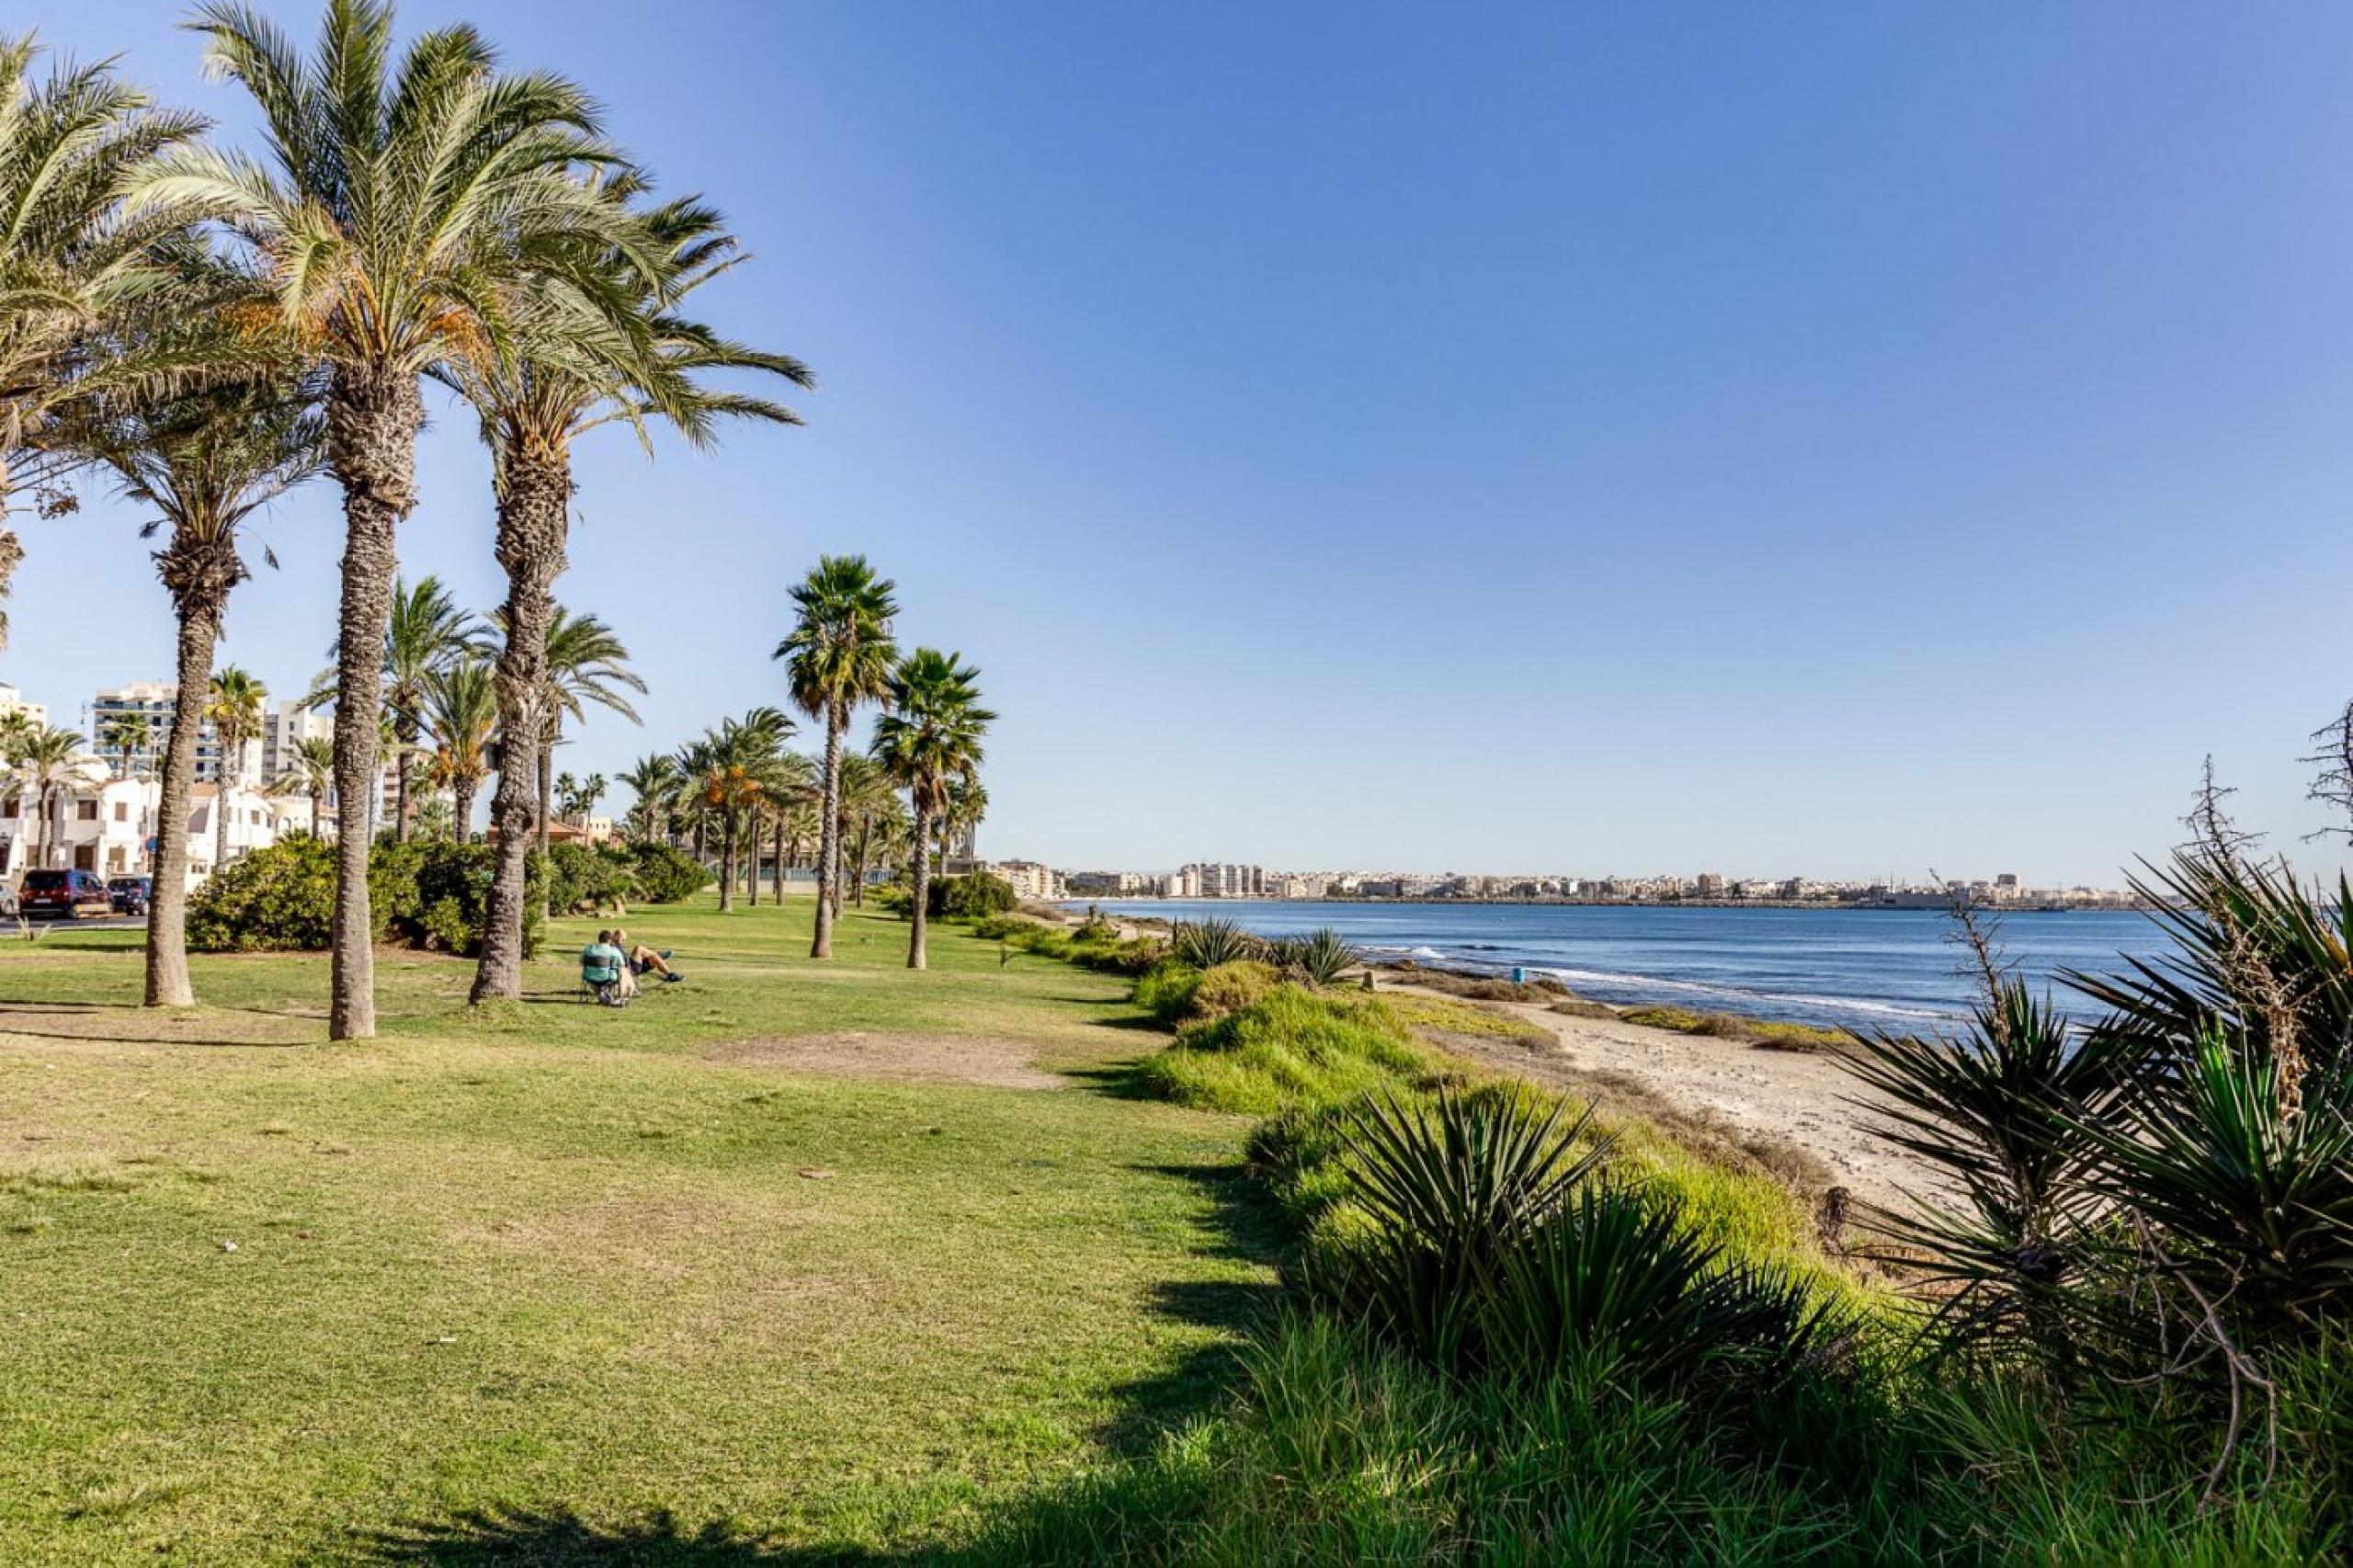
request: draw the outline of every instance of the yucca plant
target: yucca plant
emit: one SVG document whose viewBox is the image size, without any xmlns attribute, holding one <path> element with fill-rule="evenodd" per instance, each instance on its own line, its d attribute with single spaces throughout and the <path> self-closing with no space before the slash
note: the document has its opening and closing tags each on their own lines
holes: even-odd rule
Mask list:
<svg viewBox="0 0 2353 1568">
<path fill-rule="evenodd" d="M 2129 1086 L 2140 1047 L 2125 1035 L 2073 1033 L 2048 997 L 2037 1000 L 2021 981 L 1994 977 L 1967 1032 L 1956 1037 L 1880 1034 L 1859 1038 L 1842 1063 L 1855 1078 L 1881 1097 L 1853 1102 L 1878 1115 L 1877 1132 L 1949 1176 L 1963 1200 L 1960 1208 L 1920 1202 L 1910 1213 L 1873 1208 L 1864 1224 L 1922 1263 L 1925 1282 L 1940 1299 L 1933 1323 L 1951 1344 L 1980 1343 L 2025 1327 L 2039 1340 L 2052 1339 L 2060 1293 L 2082 1278 L 2084 1228 L 2097 1202 L 2087 1183 L 2101 1149 L 2087 1129 L 2109 1116 Z"/>
<path fill-rule="evenodd" d="M 1800 1281 L 1775 1270 L 1722 1265 L 1720 1248 L 1699 1242 L 1673 1201 L 1623 1186 L 1593 1183 L 1576 1193 L 1560 1211 L 1503 1254 L 1479 1324 L 1488 1361 L 1498 1372 L 1539 1381 L 1581 1365 L 1615 1364 L 1641 1377 L 1669 1384 L 1684 1382 L 1704 1365 L 1777 1381 L 1830 1337 L 1831 1310 Z"/>
<path fill-rule="evenodd" d="M 2353 1307 L 2353 1065 L 2340 1064 L 2308 1077 L 2294 1114 L 2279 1113 L 2281 1062 L 2218 1030 L 2209 1032 L 2166 1093 L 2147 1097 L 2119 1127 L 2087 1124 L 2080 1130 L 2098 1153 L 2090 1185 L 2134 1221 L 2129 1243 L 2158 1282 L 2186 1293 L 2185 1315 L 2221 1317 L 2245 1346 L 2312 1340 L 2331 1322 L 2345 1322 Z"/>
<path fill-rule="evenodd" d="M 1172 953 L 1178 960 L 1205 971 L 1222 963 L 1263 958 L 1267 947 L 1263 940 L 1230 920 L 1213 917 L 1196 921 L 1178 921 L 1172 931 Z"/>
<path fill-rule="evenodd" d="M 1307 981 L 1319 986 L 1336 983 L 1347 971 L 1363 963 L 1363 952 L 1331 927 L 1323 927 L 1310 934 L 1300 942 L 1292 965 Z"/>
<path fill-rule="evenodd" d="M 1479 1328 L 1483 1298 L 1495 1286 L 1505 1253 L 1558 1212 L 1607 1152 L 1607 1141 L 1583 1142 L 1590 1107 L 1571 1115 L 1566 1100 L 1549 1102 L 1523 1085 L 1464 1095 L 1442 1089 L 1434 1100 L 1409 1104 L 1385 1095 L 1369 1103 L 1350 1130 L 1346 1165 L 1350 1199 L 1370 1221 L 1370 1235 L 1340 1255 L 1332 1278 L 1320 1283 L 1329 1300 L 1367 1318 L 1381 1332 L 1439 1366 L 1467 1371 L 1484 1360 Z"/>
</svg>

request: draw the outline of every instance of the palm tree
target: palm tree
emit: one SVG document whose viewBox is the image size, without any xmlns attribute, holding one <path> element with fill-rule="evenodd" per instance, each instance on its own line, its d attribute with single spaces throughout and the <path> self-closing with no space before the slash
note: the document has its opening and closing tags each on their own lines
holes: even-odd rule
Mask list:
<svg viewBox="0 0 2353 1568">
<path fill-rule="evenodd" d="M 878 844 L 878 837 L 901 812 L 892 779 L 871 756 L 851 754 L 843 758 L 840 820 L 843 837 L 843 878 L 851 902 L 862 909 L 867 873 Z"/>
<path fill-rule="evenodd" d="M 322 837 L 323 808 L 334 783 L 334 756 L 332 741 L 326 737 L 303 737 L 293 744 L 287 764 L 272 786 L 279 793 L 305 795 L 309 802 L 309 829 L 313 837 Z"/>
<path fill-rule="evenodd" d="M 84 737 L 80 733 L 58 727 L 40 726 L 28 731 L 16 748 L 15 763 L 20 794 L 19 810 L 26 811 L 25 794 L 30 794 L 30 812 L 26 815 L 27 867 L 38 866 L 54 836 L 51 802 L 60 786 L 70 786 Z"/>
<path fill-rule="evenodd" d="M 779 769 L 784 740 L 795 727 L 788 717 L 771 707 L 754 708 L 741 721 L 730 719 L 682 751 L 679 761 L 695 804 L 705 815 L 716 815 L 722 835 L 719 881 L 722 912 L 733 910 L 738 852 L 744 823 L 772 786 L 779 783 Z"/>
<path fill-rule="evenodd" d="M 473 999 L 520 996 L 526 828 L 531 820 L 528 781 L 537 772 L 541 849 L 546 850 L 549 764 L 544 751 L 557 742 L 563 704 L 557 638 L 563 628 L 551 587 L 565 565 L 574 442 L 601 426 L 624 422 L 642 433 L 648 416 L 665 419 L 698 447 L 711 444 L 719 420 L 729 415 L 798 425 L 791 410 L 764 399 L 710 390 L 698 379 L 712 369 L 749 369 L 771 373 L 807 388 L 814 380 L 797 359 L 754 351 L 673 313 L 676 301 L 740 259 L 717 211 L 689 199 L 651 209 L 641 216 L 658 259 L 650 268 L 637 253 L 586 243 L 572 247 L 569 274 L 590 281 L 599 312 L 583 312 L 569 283 L 538 303 L 572 330 L 518 342 L 518 351 L 452 361 L 450 380 L 475 406 L 496 468 L 497 558 L 508 575 L 508 597 L 500 617 L 507 636 L 501 666 L 502 723 L 514 767 L 504 769 L 494 807 L 502 852 L 489 898 Z M 624 175 L 603 184 L 617 207 L 643 193 L 642 182 Z"/>
<path fill-rule="evenodd" d="M 624 693 L 645 693 L 647 683 L 626 665 L 630 653 L 609 626 L 594 614 L 574 615 L 557 605 L 547 627 L 544 668 L 545 689 L 540 706 L 542 725 L 537 752 L 539 844 L 545 854 L 552 803 L 551 757 L 555 747 L 562 743 L 565 720 L 585 721 L 586 706 L 594 702 L 638 724 L 643 721 Z"/>
<path fill-rule="evenodd" d="M 161 403 L 131 401 L 118 408 L 95 407 L 75 435 L 82 449 L 111 471 L 122 495 L 153 511 L 145 532 L 168 528 L 166 546 L 153 556 L 177 620 L 177 681 L 173 719 L 165 739 L 147 941 L 145 1005 L 183 1006 L 194 1004 L 185 949 L 189 811 L 200 726 L 214 683 L 212 666 L 231 593 L 249 574 L 239 549 L 240 529 L 256 513 L 315 473 L 324 461 L 325 424 L 297 386 L 264 383 L 223 386 Z M 124 715 L 132 730 L 101 736 L 120 749 L 128 776 L 132 749 L 148 744 L 144 722 Z M 216 807 L 217 829 L 226 832 L 226 797 Z M 216 837 L 216 869 L 226 838 Z"/>
<path fill-rule="evenodd" d="M 636 801 L 630 812 L 636 824 L 634 836 L 641 841 L 653 841 L 661 835 L 661 825 L 665 823 L 684 787 L 683 774 L 676 757 L 667 756 L 642 756 L 632 768 L 619 775 L 618 782 L 635 795 Z"/>
<path fill-rule="evenodd" d="M 473 803 L 481 784 L 494 767 L 498 707 L 494 665 L 483 658 L 468 658 L 430 674 L 425 681 L 424 728 L 431 745 L 427 777 L 434 788 L 449 790 L 453 799 L 454 838 L 460 844 L 471 841 Z"/>
<path fill-rule="evenodd" d="M 946 872 L 953 843 L 957 837 L 974 834 L 985 815 L 988 804 L 987 790 L 975 777 L 966 777 L 950 781 L 946 806 L 940 816 L 938 850 L 942 872 Z"/>
<path fill-rule="evenodd" d="M 562 290 L 546 267 L 585 246 L 654 258 L 639 223 L 583 174 L 621 163 L 597 134 L 594 105 L 574 85 L 549 74 L 501 74 L 487 42 L 471 27 L 454 24 L 422 34 L 395 58 L 391 0 L 328 0 L 314 59 L 305 60 L 281 30 L 247 5 L 206 0 L 191 26 L 208 39 L 207 67 L 243 85 L 257 103 L 273 165 L 209 149 L 176 149 L 132 190 L 134 213 L 193 204 L 222 210 L 240 248 L 233 259 L 270 291 L 327 378 L 330 467 L 343 491 L 345 520 L 335 728 L 339 797 L 359 802 L 377 783 L 381 659 L 396 567 L 395 526 L 414 508 L 415 448 L 424 415 L 419 376 L 455 362 L 495 355 L 543 330 L 563 336 L 574 324 L 543 303 Z M 369 1038 L 375 1033 L 368 835 L 346 833 L 339 839 L 330 1022 L 332 1039 Z"/>
<path fill-rule="evenodd" d="M 131 779 L 137 770 L 135 760 L 146 748 L 150 734 L 150 727 L 145 717 L 133 713 L 121 712 L 110 715 L 98 726 L 97 744 L 102 753 L 111 752 L 117 759 L 119 776 L 125 779 Z"/>
<path fill-rule="evenodd" d="M 31 484 L 44 512 L 72 509 L 72 498 L 45 487 L 79 456 L 48 440 L 47 425 L 67 401 L 170 370 L 169 360 L 110 352 L 104 328 L 121 309 L 169 286 L 173 270 L 157 260 L 163 242 L 183 233 L 198 210 L 182 199 L 153 204 L 135 219 L 125 215 L 119 197 L 128 184 L 146 177 L 160 156 L 199 134 L 206 123 L 197 115 L 155 108 L 147 96 L 116 79 L 110 62 L 62 66 L 38 85 L 30 74 L 39 49 L 30 35 L 0 35 L 0 600 L 5 598 L 22 548 L 5 522 L 13 492 Z M 6 646 L 6 617 L 0 612 L 0 646 Z"/>
<path fill-rule="evenodd" d="M 260 680 L 233 665 L 211 676 L 201 717 L 213 724 L 220 752 L 216 789 L 214 872 L 227 865 L 230 790 L 242 780 L 243 749 L 260 732 L 267 689 Z"/>
<path fill-rule="evenodd" d="M 977 668 L 959 664 L 960 654 L 919 647 L 900 665 L 892 680 L 888 708 L 877 722 L 871 751 L 888 775 L 908 791 L 915 819 L 910 840 L 912 933 L 907 967 L 926 968 L 930 828 L 948 806 L 952 784 L 975 778 L 983 755 L 980 738 L 996 715 L 978 705 Z"/>
<path fill-rule="evenodd" d="M 830 959 L 841 860 L 841 780 L 844 740 L 854 708 L 884 696 L 896 655 L 890 625 L 897 611 L 893 583 L 877 577 L 863 556 L 821 557 L 817 567 L 790 593 L 798 611 L 795 626 L 772 656 L 787 661 L 792 699 L 813 717 L 823 717 L 826 725 L 818 872 L 818 902 L 811 957 Z"/>
<path fill-rule="evenodd" d="M 469 610 L 460 608 L 438 576 L 429 574 L 414 583 L 396 577 L 383 640 L 381 700 L 397 746 L 384 746 L 395 769 L 394 837 L 404 840 L 410 829 L 412 767 L 422 736 L 426 681 L 433 673 L 464 658 L 489 651 L 492 631 Z M 301 706 L 320 709 L 335 704 L 339 676 L 340 639 L 328 649 L 328 657 L 338 662 L 318 676 Z"/>
<path fill-rule="evenodd" d="M 812 795 L 813 769 L 807 758 L 797 752 L 779 750 L 769 767 L 770 778 L 753 814 L 749 882 L 750 901 L 756 907 L 759 896 L 759 873 L 763 858 L 762 834 L 767 829 L 772 839 L 775 870 L 774 897 L 782 903 L 785 865 L 785 825 L 793 813 L 806 810 Z"/>
</svg>

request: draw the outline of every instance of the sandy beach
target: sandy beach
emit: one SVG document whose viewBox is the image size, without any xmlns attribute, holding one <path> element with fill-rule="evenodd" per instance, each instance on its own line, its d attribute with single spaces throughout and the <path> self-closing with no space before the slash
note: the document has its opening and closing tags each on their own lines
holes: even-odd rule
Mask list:
<svg viewBox="0 0 2353 1568">
<path fill-rule="evenodd" d="M 1931 1186 L 1918 1162 L 1869 1131 L 1870 1113 L 1848 1101 L 1860 1088 L 1827 1055 L 1772 1050 L 1711 1036 L 1691 1035 L 1607 1018 L 1568 1017 L 1534 1005 L 1483 1001 L 1480 1006 L 1507 1012 L 1548 1031 L 1555 1040 L 1552 1050 L 1531 1049 L 1506 1040 L 1463 1038 L 1449 1041 L 1450 1047 L 1535 1081 L 1594 1095 L 1604 1103 L 1649 1098 L 1720 1127 L 1735 1138 L 1761 1138 L 1790 1146 L 1820 1165 L 1813 1180 L 1847 1187 L 1859 1200 L 1895 1207 Z M 1416 990 L 1384 973 L 1376 978 L 1379 988 Z M 1630 1102 L 1621 1108 L 1640 1113 L 1650 1108 Z"/>
</svg>

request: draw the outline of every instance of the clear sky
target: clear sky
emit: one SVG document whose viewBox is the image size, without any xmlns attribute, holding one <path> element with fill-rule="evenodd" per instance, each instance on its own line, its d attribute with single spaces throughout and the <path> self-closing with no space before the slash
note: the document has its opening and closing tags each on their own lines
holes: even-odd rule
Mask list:
<svg viewBox="0 0 2353 1568">
<path fill-rule="evenodd" d="M 727 210 L 758 260 L 699 299 L 725 329 L 809 359 L 824 381 L 801 431 L 744 430 L 715 456 L 590 445 L 565 599 L 616 622 L 654 687 L 644 730 L 600 718 L 559 765 L 609 772 L 779 691 L 787 585 L 821 551 L 866 551 L 900 583 L 905 638 L 962 649 L 1004 716 L 991 740 L 985 852 L 1088 867 L 1228 858 L 1302 867 L 1985 876 L 2109 882 L 2128 857 L 2171 843 L 2201 756 L 2212 752 L 2250 821 L 2288 839 L 2318 824 L 2297 756 L 2353 689 L 2353 10 L 2320 5 L 2027 7 L 777 4 L 702 0 L 408 0 L 404 27 L 470 17 L 520 62 L 574 74 L 670 189 L 702 188 Z M 102 505 L 63 522 L 29 521 L 4 676 L 72 722 L 96 686 L 170 673 L 167 607 L 124 510 Z M 339 516 L 324 483 L 264 525 L 284 565 L 239 591 L 223 654 L 290 691 L 317 670 L 331 632 Z M 487 472 L 465 415 L 438 403 L 403 562 L 494 603 Z M 46 4 L 34 20 L 74 53 L 124 52 L 132 74 L 244 133 L 237 91 L 202 81 L 176 3 Z M 317 6 L 263 0 L 307 40 Z"/>
</svg>

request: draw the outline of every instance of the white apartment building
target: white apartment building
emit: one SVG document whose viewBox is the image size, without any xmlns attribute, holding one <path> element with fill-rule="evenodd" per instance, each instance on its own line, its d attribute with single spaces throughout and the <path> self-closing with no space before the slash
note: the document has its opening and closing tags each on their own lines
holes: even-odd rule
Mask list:
<svg viewBox="0 0 2353 1568">
<path fill-rule="evenodd" d="M 45 704 L 28 702 L 23 699 L 17 687 L 0 683 L 0 715 L 21 712 L 29 724 L 36 727 L 45 727 L 49 722 L 49 710 Z"/>
<path fill-rule="evenodd" d="M 1042 902 L 1056 900 L 1065 896 L 1062 878 L 1043 863 L 1016 860 L 995 863 L 988 868 L 990 872 L 1008 883 L 1019 898 Z"/>
<path fill-rule="evenodd" d="M 311 709 L 274 704 L 267 710 L 259 741 L 260 754 L 259 773 L 249 776 L 244 782 L 266 788 L 275 783 L 288 771 L 296 744 L 308 739 L 333 739 L 333 717 Z"/>
<path fill-rule="evenodd" d="M 12 781 L 0 798 L 0 875 L 11 881 L 35 867 L 83 869 L 104 875 L 151 874 L 161 790 L 158 780 L 113 778 L 108 762 L 95 756 L 83 756 L 74 776 L 51 790 L 46 820 L 36 820 L 39 806 L 29 790 Z M 279 799 L 237 786 L 228 792 L 230 858 L 275 843 L 283 833 L 307 827 L 308 801 Z M 220 788 L 210 783 L 195 786 L 189 817 L 189 882 L 191 887 L 211 873 L 216 845 L 216 811 L 222 807 Z"/>
</svg>

